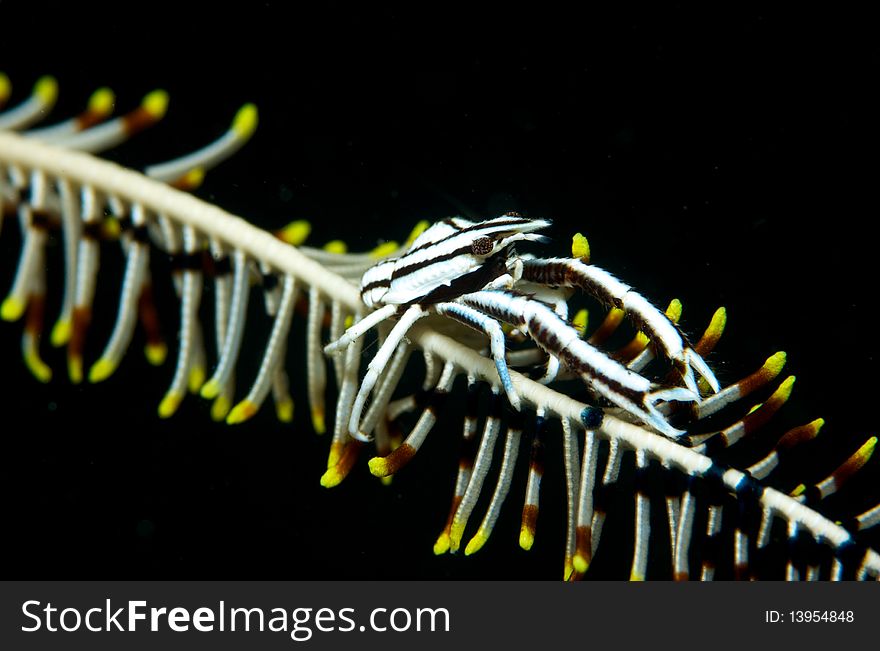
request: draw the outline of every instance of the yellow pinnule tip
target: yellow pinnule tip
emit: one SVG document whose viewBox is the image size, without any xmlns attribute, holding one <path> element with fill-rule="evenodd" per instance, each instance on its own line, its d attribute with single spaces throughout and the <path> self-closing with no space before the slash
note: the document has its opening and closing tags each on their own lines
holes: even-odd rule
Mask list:
<svg viewBox="0 0 880 651">
<path fill-rule="evenodd" d="M 334 442 L 331 445 L 328 455 L 327 468 L 331 468 L 336 465 L 341 457 L 344 446 L 343 444 Z"/>
<path fill-rule="evenodd" d="M 786 363 L 787 357 L 786 353 L 782 351 L 779 351 L 766 360 L 763 366 L 764 370 L 770 373 L 773 378 L 780 373 Z"/>
<path fill-rule="evenodd" d="M 145 356 L 149 363 L 154 366 L 159 366 L 163 364 L 167 356 L 167 346 L 163 343 L 154 343 L 145 345 L 144 352 Z"/>
<path fill-rule="evenodd" d="M 577 312 L 572 321 L 573 327 L 577 330 L 580 335 L 583 335 L 586 330 L 588 323 L 588 312 L 586 309 L 582 309 Z"/>
<path fill-rule="evenodd" d="M 83 376 L 83 362 L 81 357 L 77 356 L 70 356 L 68 359 L 68 373 L 70 381 L 74 384 L 78 384 L 82 382 Z"/>
<path fill-rule="evenodd" d="M 534 532 L 526 527 L 521 527 L 519 539 L 519 545 L 523 550 L 528 551 L 531 549 L 534 543 Z"/>
<path fill-rule="evenodd" d="M 35 84 L 33 91 L 33 95 L 37 97 L 44 104 L 48 106 L 54 105 L 58 95 L 58 84 L 56 79 L 48 74 L 39 78 Z"/>
<path fill-rule="evenodd" d="M 297 220 L 292 222 L 279 231 L 277 235 L 281 240 L 291 245 L 298 246 L 305 242 L 311 231 L 311 223 L 307 220 Z"/>
<path fill-rule="evenodd" d="M 809 424 L 814 432 L 814 436 L 818 435 L 823 426 L 824 426 L 825 422 L 824 418 L 817 418 Z"/>
<path fill-rule="evenodd" d="M 806 489 L 806 484 L 801 483 L 791 491 L 790 495 L 793 497 L 797 497 L 804 493 Z"/>
<path fill-rule="evenodd" d="M 344 475 L 334 466 L 327 469 L 320 479 L 320 485 L 325 488 L 331 488 L 340 484 L 344 478 Z"/>
<path fill-rule="evenodd" d="M 119 238 L 121 234 L 121 226 L 119 220 L 113 217 L 108 217 L 102 221 L 101 227 L 103 236 L 108 239 L 114 240 Z"/>
<path fill-rule="evenodd" d="M 68 319 L 59 319 L 53 327 L 50 337 L 51 344 L 55 347 L 60 347 L 66 344 L 70 339 L 72 332 L 72 322 Z"/>
<path fill-rule="evenodd" d="M 668 319 L 674 323 L 676 323 L 680 320 L 683 310 L 683 306 L 680 300 L 674 297 L 670 302 L 665 313 Z"/>
<path fill-rule="evenodd" d="M 325 415 L 323 409 L 317 408 L 313 408 L 311 414 L 312 422 L 315 433 L 321 435 L 325 433 L 326 431 Z"/>
<path fill-rule="evenodd" d="M 370 459 L 368 463 L 368 468 L 373 475 L 379 477 L 383 477 L 389 474 L 390 470 L 389 465 L 385 458 L 376 456 Z"/>
<path fill-rule="evenodd" d="M 117 368 L 117 364 L 112 360 L 102 357 L 93 364 L 89 372 L 89 383 L 95 383 L 100 382 L 105 380 L 111 376 Z"/>
<path fill-rule="evenodd" d="M 255 104 L 251 103 L 247 103 L 238 110 L 233 120 L 232 129 L 239 139 L 246 139 L 250 138 L 256 129 L 258 124 L 258 110 Z"/>
<path fill-rule="evenodd" d="M 200 394 L 202 398 L 209 399 L 214 399 L 220 394 L 221 386 L 216 380 L 212 379 L 202 385 L 201 384 Z M 192 373 L 190 379 L 192 385 Z"/>
<path fill-rule="evenodd" d="M 449 535 L 450 541 L 450 551 L 454 553 L 458 551 L 464 532 L 464 524 L 462 523 L 453 522 Z"/>
<path fill-rule="evenodd" d="M 415 226 L 410 233 L 408 237 L 406 243 L 407 248 L 430 226 L 430 222 L 426 220 L 420 220 Z"/>
<path fill-rule="evenodd" d="M 578 573 L 582 574 L 586 572 L 589 566 L 588 560 L 583 556 L 579 554 L 576 554 L 572 561 L 574 568 Z"/>
<path fill-rule="evenodd" d="M 36 351 L 27 351 L 23 357 L 27 367 L 37 380 L 43 383 L 48 383 L 52 377 L 52 372 L 50 367 L 41 359 Z"/>
<path fill-rule="evenodd" d="M 590 257 L 590 249 L 588 240 L 582 233 L 575 233 L 572 239 L 572 255 L 574 258 L 578 258 L 585 262 L 588 262 Z"/>
<path fill-rule="evenodd" d="M 115 94 L 110 88 L 102 87 L 95 91 L 91 96 L 88 103 L 88 111 L 103 117 L 110 115 L 114 109 L 115 103 Z"/>
<path fill-rule="evenodd" d="M 5 73 L 0 72 L 0 103 L 3 103 L 7 100 L 11 93 L 11 83 L 8 77 Z"/>
<path fill-rule="evenodd" d="M 393 475 L 387 475 L 380 478 L 379 478 L 382 485 L 385 486 L 389 486 L 393 483 L 393 479 L 394 479 Z"/>
<path fill-rule="evenodd" d="M 258 410 L 257 404 L 250 400 L 244 399 L 234 406 L 226 418 L 226 423 L 230 425 L 238 424 L 247 420 L 254 416 Z M 217 399 L 219 401 L 222 397 Z"/>
<path fill-rule="evenodd" d="M 203 167 L 199 166 L 192 169 L 187 172 L 179 178 L 175 185 L 188 189 L 196 189 L 203 183 L 206 173 Z"/>
<path fill-rule="evenodd" d="M 222 392 L 212 403 L 210 412 L 212 420 L 216 422 L 225 421 L 229 424 L 228 416 L 230 412 L 231 404 L 230 398 Z"/>
<path fill-rule="evenodd" d="M 292 422 L 294 413 L 294 404 L 292 399 L 286 399 L 276 403 L 276 416 L 280 422 L 287 423 Z"/>
<path fill-rule="evenodd" d="M 169 100 L 169 95 L 165 90 L 157 89 L 147 94 L 143 99 L 141 105 L 144 110 L 155 120 L 159 120 L 163 118 L 167 111 Z"/>
<path fill-rule="evenodd" d="M 467 544 L 464 553 L 466 557 L 479 551 L 484 546 L 488 539 L 488 537 L 484 531 L 480 528 Z"/>
<path fill-rule="evenodd" d="M 340 240 L 332 240 L 324 245 L 323 249 L 328 252 L 338 254 L 345 254 L 348 250 L 346 243 Z"/>
<path fill-rule="evenodd" d="M 395 252 L 399 248 L 399 244 L 394 241 L 389 241 L 381 244 L 374 248 L 370 253 L 371 257 L 376 258 L 383 258 Z"/>
<path fill-rule="evenodd" d="M 0 307 L 0 318 L 6 321 L 17 321 L 24 314 L 27 303 L 16 296 L 10 295 L 5 299 Z"/>
<path fill-rule="evenodd" d="M 640 573 L 632 572 L 630 576 L 630 581 L 638 582 L 642 582 L 646 580 L 644 575 Z"/>
<path fill-rule="evenodd" d="M 190 371 L 188 381 L 188 388 L 191 393 L 199 393 L 205 382 L 206 374 L 205 368 L 200 365 L 194 365 Z M 212 396 L 205 396 L 201 394 L 203 397 L 210 398 L 216 397 L 219 393 L 219 386 L 218 389 Z"/>
<path fill-rule="evenodd" d="M 434 544 L 433 549 L 433 553 L 436 555 L 440 555 L 444 554 L 448 552 L 450 547 L 450 541 L 448 533 L 445 530 L 438 538 Z"/>
<path fill-rule="evenodd" d="M 872 436 L 862 445 L 856 453 L 856 458 L 862 463 L 866 462 L 872 455 L 875 449 L 878 440 L 878 436 Z"/>
<path fill-rule="evenodd" d="M 797 377 L 792 375 L 786 378 L 780 385 L 774 394 L 784 401 L 787 401 L 791 394 L 794 385 Z"/>
<path fill-rule="evenodd" d="M 170 392 L 165 395 L 158 408 L 158 414 L 160 418 L 169 418 L 176 412 L 182 400 L 183 396 L 176 392 Z"/>
<path fill-rule="evenodd" d="M 722 306 L 717 309 L 713 315 L 708 330 L 714 333 L 717 332 L 719 333 L 723 331 L 726 325 L 727 317 L 726 308 Z"/>
</svg>

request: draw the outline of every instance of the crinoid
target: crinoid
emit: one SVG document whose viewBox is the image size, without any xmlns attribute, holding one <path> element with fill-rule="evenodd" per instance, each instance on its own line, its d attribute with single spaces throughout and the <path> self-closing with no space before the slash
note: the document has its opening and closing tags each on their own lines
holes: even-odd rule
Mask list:
<svg viewBox="0 0 880 651">
<path fill-rule="evenodd" d="M 231 550 L 224 537 L 265 552 L 257 567 L 309 565 L 309 546 L 332 545 L 341 571 L 363 562 L 359 548 L 405 545 L 428 559 L 433 554 L 503 555 L 506 575 L 519 576 L 511 532 L 519 528 L 519 546 L 528 551 L 542 536 L 557 545 L 565 579 L 602 574 L 601 557 L 624 578 L 878 578 L 880 562 L 869 537 L 880 513 L 855 474 L 870 461 L 877 437 L 867 437 L 816 457 L 814 441 L 825 423 L 814 414 L 790 424 L 777 414 L 791 396 L 794 378 L 783 374 L 787 356 L 780 351 L 748 361 L 753 368 L 731 382 L 719 341 L 727 323 L 727 310 L 706 311 L 708 325 L 700 332 L 675 299 L 663 311 L 652 306 L 659 294 L 630 287 L 622 264 L 595 266 L 585 236 L 576 234 L 568 246 L 542 240 L 548 221 L 509 214 L 419 222 L 403 245 L 384 241 L 352 254 L 340 240 L 308 247 L 309 222 L 265 230 L 190 194 L 207 172 L 248 140 L 257 125 L 256 107 L 246 104 L 220 139 L 196 152 L 138 172 L 96 157 L 162 118 L 169 98 L 157 90 L 121 118 L 110 118 L 115 98 L 108 89 L 97 90 L 80 116 L 46 129 L 31 126 L 56 100 L 55 80 L 43 77 L 28 98 L 0 115 L 0 188 L 4 240 L 18 223 L 21 247 L 0 313 L 5 321 L 25 321 L 21 347 L 30 374 L 49 386 L 31 403 L 35 384 L 21 383 L 18 425 L 6 433 L 16 439 L 16 455 L 42 455 L 42 481 L 58 470 L 62 479 L 34 495 L 26 484 L 16 485 L 17 521 L 24 528 L 54 514 L 80 536 L 84 528 L 71 511 L 95 509 L 82 517 L 92 528 L 114 509 L 129 511 L 103 532 L 124 549 L 86 552 L 91 563 L 106 553 L 118 564 L 125 549 L 140 550 L 145 567 L 209 569 Z M 182 524 L 203 508 L 216 519 L 252 507 L 272 526 L 231 532 L 220 523 L 191 546 L 146 541 Z M 158 491 L 181 508 L 156 503 L 150 486 L 202 471 L 217 459 L 247 476 L 216 485 Z M 312 440 L 290 434 L 296 394 L 306 393 L 312 429 L 333 431 L 326 466 L 319 469 Z M 393 531 L 374 523 L 397 487 L 422 491 L 411 518 Z M 74 426 L 43 413 L 51 432 L 33 424 L 52 392 L 64 393 L 70 410 L 87 409 Z M 290 474 L 332 490 L 312 506 L 312 494 L 294 494 Z M 457 476 L 432 454 L 449 461 L 451 453 L 428 440 L 460 439 Z M 52 347 L 65 349 L 69 383 L 98 385 L 74 390 L 57 373 L 58 356 L 43 342 L 46 331 Z M 162 470 L 181 445 L 197 468 Z M 133 341 L 143 345 L 147 364 L 123 359 Z M 447 486 L 453 489 L 446 521 L 434 507 Z M 285 544 L 306 537 L 295 558 L 285 558 Z M 224 549 L 200 565 L 199 545 Z M 256 507 L 276 491 L 288 494 L 284 501 Z M 152 384 L 161 372 L 169 382 L 163 396 Z M 121 491 L 132 496 L 95 502 L 98 495 Z M 365 468 L 394 489 L 370 484 Z M 838 492 L 851 482 L 852 500 L 839 500 Z M 270 395 L 279 426 L 265 414 Z M 81 460 L 72 470 L 63 463 L 66 453 Z M 5 458 L 35 471 L 32 459 Z M 256 472 L 244 469 L 255 457 L 264 457 Z M 89 475 L 91 463 L 115 469 Z M 8 97 L 8 82 L 1 78 L 0 99 Z M 114 439 L 89 431 L 113 429 Z M 106 404 L 92 410 L 90 394 Z M 210 420 L 234 426 L 215 430 Z"/>
</svg>

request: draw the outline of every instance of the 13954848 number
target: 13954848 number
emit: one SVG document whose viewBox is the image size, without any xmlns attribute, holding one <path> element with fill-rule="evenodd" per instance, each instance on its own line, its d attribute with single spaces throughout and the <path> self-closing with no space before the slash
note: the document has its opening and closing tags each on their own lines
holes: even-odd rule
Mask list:
<svg viewBox="0 0 880 651">
<path fill-rule="evenodd" d="M 852 623 L 854 620 L 854 612 L 850 610 L 842 610 L 838 611 L 830 610 L 790 610 L 790 621 L 794 623 L 827 622 L 835 623 L 836 622 L 843 622 Z"/>
</svg>

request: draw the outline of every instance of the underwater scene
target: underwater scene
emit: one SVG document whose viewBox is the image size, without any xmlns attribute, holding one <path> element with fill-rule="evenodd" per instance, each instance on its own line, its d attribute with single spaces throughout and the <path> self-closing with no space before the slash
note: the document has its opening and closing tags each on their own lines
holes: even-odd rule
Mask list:
<svg viewBox="0 0 880 651">
<path fill-rule="evenodd" d="M 516 10 L 423 15 L 406 6 L 293 8 L 280 4 L 245 5 L 190 21 L 148 12 L 139 20 L 102 13 L 87 24 L 68 5 L 1 4 L 0 20 L 17 28 L 0 42 L 0 346 L 3 470 L 0 475 L 10 577 L 189 579 L 877 579 L 880 508 L 874 345 L 877 101 L 867 83 L 880 59 L 851 18 L 778 14 L 745 4 L 728 15 L 682 4 L 572 16 Z"/>
</svg>

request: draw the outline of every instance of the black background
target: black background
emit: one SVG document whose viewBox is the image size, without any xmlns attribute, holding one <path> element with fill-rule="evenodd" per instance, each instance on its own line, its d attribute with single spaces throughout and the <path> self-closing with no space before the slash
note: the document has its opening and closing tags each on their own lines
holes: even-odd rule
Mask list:
<svg viewBox="0 0 880 651">
<path fill-rule="evenodd" d="M 749 2 L 714 11 L 681 3 L 575 12 L 566 4 L 542 8 L 372 5 L 356 9 L 332 2 L 307 10 L 277 3 L 243 3 L 184 11 L 182 6 L 0 3 L 0 64 L 14 84 L 13 105 L 24 98 L 38 75 L 52 73 L 61 83 L 57 119 L 79 112 L 92 89 L 109 84 L 124 112 L 155 87 L 167 88 L 172 100 L 165 123 L 107 155 L 135 168 L 175 157 L 214 138 L 245 100 L 259 104 L 261 123 L 253 142 L 209 176 L 197 194 L 268 229 L 302 217 L 313 221 L 315 243 L 342 237 L 354 250 L 406 235 L 418 219 L 434 220 L 456 213 L 488 217 L 510 209 L 554 220 L 552 254 L 564 254 L 574 229 L 589 236 L 594 260 L 663 305 L 674 295 L 685 303 L 685 329 L 698 334 L 717 305 L 729 308 L 729 329 L 712 360 L 722 379 L 734 380 L 783 348 L 798 379 L 788 424 L 825 417 L 824 440 L 805 451 L 803 478 L 816 481 L 876 430 L 875 289 L 878 47 L 866 15 L 835 10 L 771 10 Z M 318 485 L 328 441 L 314 436 L 308 422 L 302 371 L 291 365 L 298 407 L 295 426 L 280 426 L 267 408 L 249 424 L 232 428 L 211 423 L 207 404 L 188 398 L 177 417 L 164 423 L 154 413 L 173 371 L 151 367 L 132 353 L 111 382 L 71 388 L 57 351 L 46 351 L 57 377 L 45 387 L 31 378 L 18 358 L 19 325 L 0 324 L 2 371 L 0 497 L 6 575 L 44 578 L 555 578 L 561 574 L 563 525 L 558 445 L 551 443 L 538 542 L 528 555 L 516 547 L 523 478 L 518 475 L 508 510 L 487 547 L 473 558 L 434 558 L 430 548 L 445 519 L 457 453 L 457 422 L 449 418 L 389 489 L 372 480 L 362 462 L 342 486 L 329 492 Z M 94 332 L 110 334 L 121 266 L 108 249 Z M 18 231 L 9 220 L 0 239 L 0 274 L 10 283 L 17 258 Z M 849 515 L 874 504 L 865 479 L 831 512 Z M 94 359 L 104 340 L 94 333 L 88 350 Z M 173 311 L 165 311 L 166 334 L 173 339 Z"/>
</svg>

